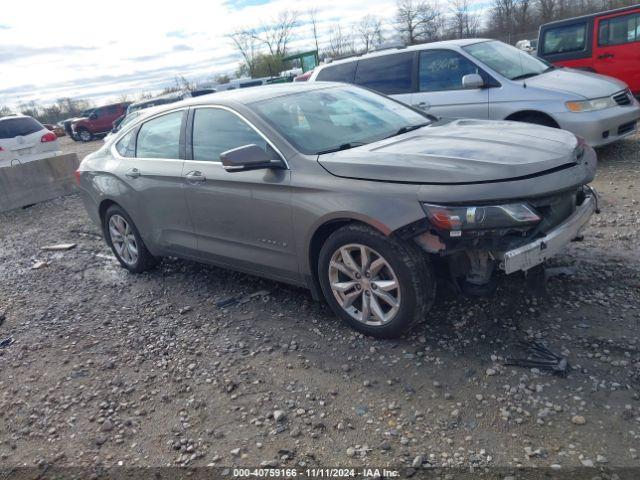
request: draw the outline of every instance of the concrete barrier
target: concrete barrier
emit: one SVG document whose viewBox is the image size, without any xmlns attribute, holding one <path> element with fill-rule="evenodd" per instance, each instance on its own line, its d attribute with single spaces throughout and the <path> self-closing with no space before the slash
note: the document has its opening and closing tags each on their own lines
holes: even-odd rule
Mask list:
<svg viewBox="0 0 640 480">
<path fill-rule="evenodd" d="M 48 200 L 74 192 L 77 188 L 75 182 L 74 173 L 80 163 L 76 154 L 63 155 L 12 166 L 0 168 L 0 212 L 18 208 Z"/>
</svg>

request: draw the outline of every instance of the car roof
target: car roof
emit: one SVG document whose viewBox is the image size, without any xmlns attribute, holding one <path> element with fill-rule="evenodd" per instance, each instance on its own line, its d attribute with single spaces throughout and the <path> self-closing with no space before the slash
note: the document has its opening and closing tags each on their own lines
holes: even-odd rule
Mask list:
<svg viewBox="0 0 640 480">
<path fill-rule="evenodd" d="M 457 47 L 463 47 L 469 45 L 488 41 L 492 41 L 492 39 L 482 38 L 474 38 L 472 39 L 463 39 L 440 41 L 428 43 L 413 45 L 405 47 L 398 47 L 376 51 L 361 55 L 346 58 L 333 61 L 327 64 L 319 66 L 318 70 L 329 66 L 352 62 L 370 58 L 399 53 L 406 51 L 418 51 L 422 50 L 446 48 Z"/>
<path fill-rule="evenodd" d="M 550 26 L 557 26 L 566 24 L 570 24 L 575 22 L 589 20 L 593 19 L 597 17 L 606 16 L 613 14 L 640 9 L 640 5 L 636 4 L 634 5 L 628 6 L 615 9 L 607 10 L 594 13 L 555 21 L 544 24 L 539 29 L 545 29 Z"/>
<path fill-rule="evenodd" d="M 0 121 L 9 120 L 19 118 L 30 118 L 34 119 L 31 116 L 22 114 L 12 114 L 2 117 L 0 117 Z"/>
</svg>

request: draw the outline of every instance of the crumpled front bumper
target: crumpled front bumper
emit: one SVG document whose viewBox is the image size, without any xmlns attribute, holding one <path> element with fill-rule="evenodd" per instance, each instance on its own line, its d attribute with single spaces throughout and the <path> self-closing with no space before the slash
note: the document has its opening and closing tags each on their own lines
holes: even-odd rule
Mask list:
<svg viewBox="0 0 640 480">
<path fill-rule="evenodd" d="M 523 246 L 509 251 L 494 253 L 494 257 L 499 260 L 499 268 L 508 274 L 518 271 L 526 271 L 542 263 L 549 258 L 557 254 L 569 243 L 579 235 L 596 209 L 596 194 L 593 189 L 582 203 L 578 206 L 573 214 L 543 237 Z"/>
</svg>

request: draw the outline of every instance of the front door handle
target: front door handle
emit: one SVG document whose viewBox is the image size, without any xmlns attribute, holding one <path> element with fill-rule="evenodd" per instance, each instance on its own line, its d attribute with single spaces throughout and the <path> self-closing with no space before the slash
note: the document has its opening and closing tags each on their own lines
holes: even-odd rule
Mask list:
<svg viewBox="0 0 640 480">
<path fill-rule="evenodd" d="M 610 53 L 605 53 L 598 56 L 598 59 L 605 59 L 614 58 L 615 56 L 614 54 Z"/>
<path fill-rule="evenodd" d="M 426 102 L 422 101 L 424 102 L 420 102 L 412 105 L 416 108 L 424 110 L 428 110 L 430 107 L 430 103 Z"/>
<path fill-rule="evenodd" d="M 185 177 L 188 183 L 192 184 L 196 184 L 203 183 L 206 181 L 206 177 L 199 171 L 191 171 L 185 175 Z"/>
<path fill-rule="evenodd" d="M 136 168 L 130 168 L 125 174 L 125 176 L 132 179 L 140 177 L 140 171 Z"/>
</svg>

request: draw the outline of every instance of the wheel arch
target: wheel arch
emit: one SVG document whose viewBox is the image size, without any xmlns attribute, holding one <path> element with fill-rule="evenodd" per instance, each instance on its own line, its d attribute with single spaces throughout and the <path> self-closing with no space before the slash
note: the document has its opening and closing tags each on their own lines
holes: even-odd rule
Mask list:
<svg viewBox="0 0 640 480">
<path fill-rule="evenodd" d="M 512 121 L 523 121 L 524 118 L 531 117 L 536 117 L 546 121 L 551 126 L 555 128 L 560 128 L 558 123 L 550 114 L 537 110 L 529 109 L 527 110 L 520 110 L 516 112 L 510 114 L 503 120 Z"/>
</svg>

